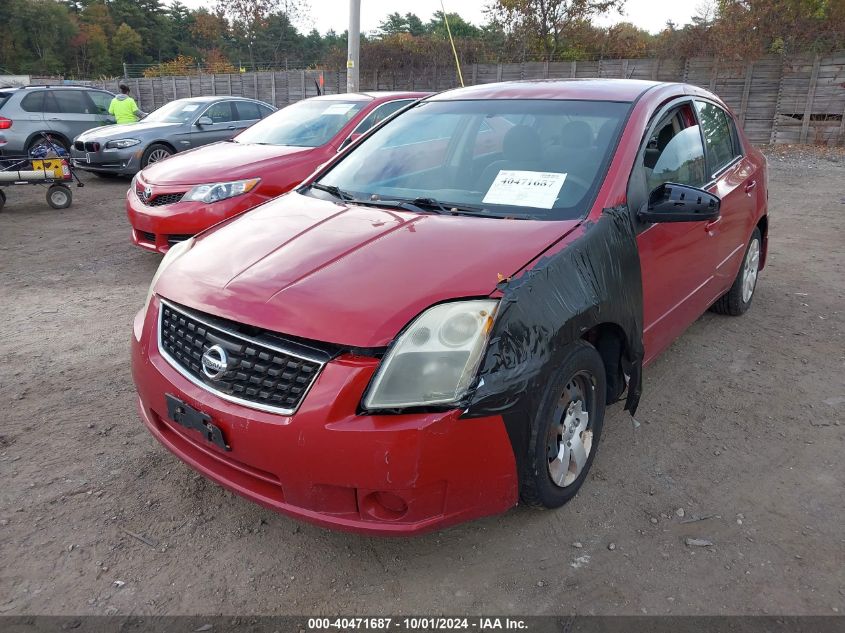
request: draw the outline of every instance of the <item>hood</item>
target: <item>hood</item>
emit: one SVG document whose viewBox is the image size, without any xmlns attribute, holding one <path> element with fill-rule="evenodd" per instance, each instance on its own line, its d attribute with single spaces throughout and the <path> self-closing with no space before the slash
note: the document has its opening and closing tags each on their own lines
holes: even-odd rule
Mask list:
<svg viewBox="0 0 845 633">
<path fill-rule="evenodd" d="M 113 124 L 90 129 L 78 136 L 76 140 L 87 141 L 91 141 L 95 140 L 102 141 L 112 140 L 122 138 L 139 138 L 143 140 L 149 132 L 157 131 L 160 134 L 165 134 L 161 130 L 180 127 L 182 123 L 152 122 L 147 123 L 141 120 L 140 122 L 128 124 Z"/>
<path fill-rule="evenodd" d="M 120 93 L 116 95 L 115 96 L 114 98 L 120 101 L 125 100 L 130 97 L 127 97 L 129 96 L 122 93 Z"/>
<path fill-rule="evenodd" d="M 278 159 L 285 157 L 300 159 L 316 149 L 309 148 L 273 145 L 247 144 L 229 141 L 208 145 L 171 156 L 165 163 L 149 165 L 143 172 L 143 178 L 145 182 L 156 185 L 192 185 L 202 183 L 227 181 L 260 176 L 266 163 L 271 162 L 276 168 Z"/>
<path fill-rule="evenodd" d="M 579 220 L 551 222 L 421 214 L 333 203 L 292 192 L 265 204 L 198 238 L 192 249 L 175 262 L 163 273 L 155 289 L 160 296 L 204 312 L 297 337 L 366 348 L 386 346 L 413 317 L 433 304 L 451 299 L 486 296 L 495 290 L 500 275 L 511 276 L 579 224 Z"/>
</svg>

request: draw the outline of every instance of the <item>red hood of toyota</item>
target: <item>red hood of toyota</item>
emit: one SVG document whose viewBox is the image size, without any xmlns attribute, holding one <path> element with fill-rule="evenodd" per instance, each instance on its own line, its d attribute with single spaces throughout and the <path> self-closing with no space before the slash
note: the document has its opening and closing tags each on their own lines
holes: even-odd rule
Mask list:
<svg viewBox="0 0 845 633">
<path fill-rule="evenodd" d="M 173 155 L 165 161 L 148 166 L 142 173 L 143 180 L 147 183 L 163 186 L 178 185 L 191 185 L 204 183 L 230 181 L 258 177 L 262 177 L 268 164 L 278 168 L 280 159 L 286 158 L 300 160 L 318 148 L 275 145 L 250 144 L 235 142 L 220 142 Z"/>
<path fill-rule="evenodd" d="M 579 224 L 579 220 L 550 222 L 423 214 L 335 203 L 292 192 L 252 210 L 221 228 L 199 237 L 191 250 L 173 263 L 160 278 L 155 291 L 164 297 L 200 311 L 298 337 L 361 347 L 379 347 L 387 345 L 412 318 L 433 304 L 450 299 L 485 296 L 494 291 L 500 275 L 511 276 Z"/>
</svg>

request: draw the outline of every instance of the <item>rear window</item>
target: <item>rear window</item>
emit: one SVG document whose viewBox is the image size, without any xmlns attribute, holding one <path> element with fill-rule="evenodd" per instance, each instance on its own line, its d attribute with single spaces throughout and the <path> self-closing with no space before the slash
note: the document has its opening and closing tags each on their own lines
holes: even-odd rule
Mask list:
<svg viewBox="0 0 845 633">
<path fill-rule="evenodd" d="M 21 109 L 27 112 L 44 112 L 44 101 L 45 91 L 42 90 L 31 92 L 25 95 L 20 104 Z"/>
<path fill-rule="evenodd" d="M 70 90 L 57 90 L 52 92 L 53 100 L 53 108 L 49 111 L 68 114 L 88 114 L 90 109 L 89 103 L 85 95 L 82 91 Z"/>
<path fill-rule="evenodd" d="M 252 102 L 239 101 L 234 104 L 238 115 L 238 120 L 244 121 L 255 120 L 262 118 L 257 104 Z"/>
<path fill-rule="evenodd" d="M 6 92 L 0 92 L 0 108 L 1 110 L 3 106 L 8 100 L 12 95 L 12 93 Z"/>
</svg>

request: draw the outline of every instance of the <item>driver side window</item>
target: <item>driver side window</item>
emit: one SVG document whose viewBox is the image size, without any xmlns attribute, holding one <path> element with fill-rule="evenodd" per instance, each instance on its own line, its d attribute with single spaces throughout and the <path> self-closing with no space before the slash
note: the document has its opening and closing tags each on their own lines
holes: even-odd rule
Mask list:
<svg viewBox="0 0 845 633">
<path fill-rule="evenodd" d="M 672 110 L 663 117 L 654 129 L 648 140 L 643 155 L 643 165 L 649 192 L 661 184 L 672 182 L 701 188 L 707 182 L 705 157 L 699 128 L 690 104 L 686 103 Z"/>
<path fill-rule="evenodd" d="M 216 103 L 208 108 L 203 115 L 204 116 L 210 117 L 214 124 L 230 122 L 233 120 L 232 113 L 231 102 L 226 101 L 224 102 Z"/>
</svg>

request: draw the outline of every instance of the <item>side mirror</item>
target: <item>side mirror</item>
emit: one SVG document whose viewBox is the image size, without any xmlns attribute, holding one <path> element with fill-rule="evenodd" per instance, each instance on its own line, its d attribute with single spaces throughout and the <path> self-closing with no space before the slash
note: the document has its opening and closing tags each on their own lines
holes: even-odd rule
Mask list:
<svg viewBox="0 0 845 633">
<path fill-rule="evenodd" d="M 338 149 L 338 152 L 342 151 L 351 144 L 363 135 L 360 133 L 352 133 L 341 143 Z"/>
<path fill-rule="evenodd" d="M 719 217 L 720 201 L 718 197 L 698 188 L 674 183 L 664 183 L 652 190 L 647 203 L 638 212 L 639 219 L 649 223 L 710 221 Z"/>
<path fill-rule="evenodd" d="M 196 121 L 195 125 L 199 127 L 213 125 L 213 121 L 210 117 L 206 116 L 202 116 Z"/>
</svg>

